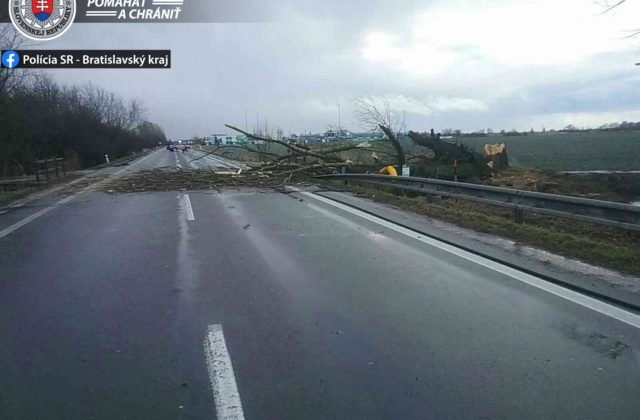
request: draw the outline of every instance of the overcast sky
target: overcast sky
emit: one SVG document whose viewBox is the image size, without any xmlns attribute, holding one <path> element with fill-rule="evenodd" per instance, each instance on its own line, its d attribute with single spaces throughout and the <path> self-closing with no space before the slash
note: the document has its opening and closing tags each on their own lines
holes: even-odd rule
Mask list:
<svg viewBox="0 0 640 420">
<path fill-rule="evenodd" d="M 579 126 L 594 126 L 613 121 L 640 121 L 640 67 L 633 65 L 640 60 L 640 38 L 625 39 L 626 31 L 640 27 L 640 1 L 631 0 L 616 10 L 602 16 L 607 1 L 581 0 L 449 0 L 445 1 L 375 0 L 270 1 L 269 23 L 152 24 L 74 24 L 63 37 L 45 44 L 46 48 L 101 48 L 172 49 L 172 70 L 56 70 L 55 77 L 66 83 L 90 81 L 125 96 L 142 99 L 147 109 L 147 118 L 160 124 L 172 139 L 223 132 L 225 121 L 243 126 L 247 109 L 250 130 L 256 123 L 256 115 L 287 132 L 321 132 L 337 122 L 340 103 L 343 126 L 355 131 L 362 129 L 354 119 L 352 97 L 364 95 L 387 98 L 395 109 L 407 111 L 408 129 L 419 130 L 454 128 L 473 130 L 484 128 L 503 129 L 560 128 L 570 123 Z M 265 0 L 255 1 L 264 8 Z"/>
</svg>

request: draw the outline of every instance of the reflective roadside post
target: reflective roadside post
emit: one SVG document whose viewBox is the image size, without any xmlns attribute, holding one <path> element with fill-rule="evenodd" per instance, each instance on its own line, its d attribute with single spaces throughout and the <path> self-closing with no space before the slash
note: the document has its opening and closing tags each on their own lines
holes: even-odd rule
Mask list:
<svg viewBox="0 0 640 420">
<path fill-rule="evenodd" d="M 459 167 L 458 161 L 456 158 L 453 163 L 454 173 L 454 182 L 458 182 L 458 165 Z"/>
</svg>

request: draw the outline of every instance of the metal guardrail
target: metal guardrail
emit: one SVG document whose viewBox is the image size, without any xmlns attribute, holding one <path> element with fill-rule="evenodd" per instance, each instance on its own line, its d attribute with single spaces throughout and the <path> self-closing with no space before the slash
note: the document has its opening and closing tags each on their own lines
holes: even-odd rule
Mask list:
<svg viewBox="0 0 640 420">
<path fill-rule="evenodd" d="M 24 178 L 2 179 L 0 181 L 0 189 L 4 192 L 20 189 L 22 187 L 26 187 L 32 185 L 37 184 L 36 177 L 22 177 Z"/>
<path fill-rule="evenodd" d="M 19 189 L 22 187 L 38 184 L 44 179 L 49 180 L 54 174 L 57 179 L 61 174 L 66 175 L 66 170 L 63 158 L 51 158 L 49 159 L 37 160 L 32 164 L 34 176 L 21 177 L 4 179 L 0 179 L 0 189 L 6 192 L 6 191 Z"/>
<path fill-rule="evenodd" d="M 61 171 L 66 176 L 66 171 L 63 158 L 51 158 L 49 159 L 39 160 L 34 163 L 34 171 L 36 175 L 37 182 L 40 182 L 41 175 L 44 175 L 47 180 L 50 179 L 50 173 L 55 172 L 56 179 L 58 177 Z"/>
<path fill-rule="evenodd" d="M 465 183 L 414 177 L 394 177 L 382 175 L 364 174 L 335 174 L 315 177 L 322 179 L 335 179 L 344 180 L 347 184 L 350 180 L 421 193 L 431 200 L 437 201 L 442 197 L 446 197 L 514 209 L 514 222 L 519 223 L 524 223 L 525 213 L 533 213 L 609 226 L 636 231 L 640 231 L 640 207 L 628 204 L 560 195 Z"/>
</svg>

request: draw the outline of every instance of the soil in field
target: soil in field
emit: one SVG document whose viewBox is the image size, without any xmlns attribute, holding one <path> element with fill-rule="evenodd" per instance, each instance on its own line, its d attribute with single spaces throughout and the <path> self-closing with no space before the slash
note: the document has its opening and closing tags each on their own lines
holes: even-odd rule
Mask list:
<svg viewBox="0 0 640 420">
<path fill-rule="evenodd" d="M 615 132 L 550 133 L 518 136 L 474 137 L 462 137 L 460 141 L 477 151 L 482 151 L 485 143 L 506 143 L 511 165 L 555 171 L 587 171 L 600 170 L 623 171 L 640 171 L 640 131 L 619 131 Z"/>
<path fill-rule="evenodd" d="M 610 201 L 615 201 L 628 203 L 636 200 L 640 195 L 640 173 L 563 173 L 524 168 L 511 168 L 496 174 L 482 183 L 489 185 L 532 191 L 575 196 Z"/>
</svg>

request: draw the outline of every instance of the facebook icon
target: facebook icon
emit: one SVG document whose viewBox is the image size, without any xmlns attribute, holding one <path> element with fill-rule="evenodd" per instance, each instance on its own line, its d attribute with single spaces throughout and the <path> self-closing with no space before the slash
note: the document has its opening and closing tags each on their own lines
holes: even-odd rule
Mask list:
<svg viewBox="0 0 640 420">
<path fill-rule="evenodd" d="M 2 63 L 3 67 L 11 69 L 12 68 L 14 68 L 18 66 L 20 62 L 20 57 L 18 53 L 10 50 L 11 51 L 7 51 L 2 54 Z"/>
</svg>

